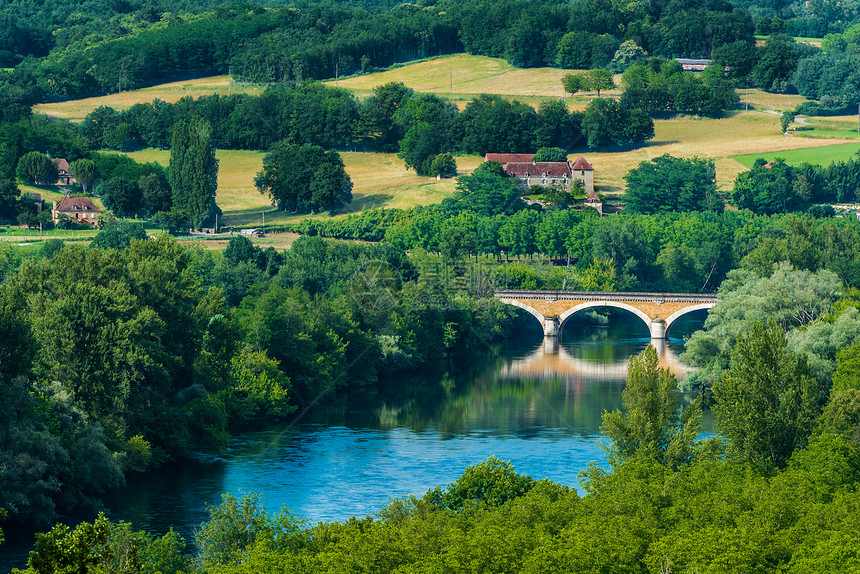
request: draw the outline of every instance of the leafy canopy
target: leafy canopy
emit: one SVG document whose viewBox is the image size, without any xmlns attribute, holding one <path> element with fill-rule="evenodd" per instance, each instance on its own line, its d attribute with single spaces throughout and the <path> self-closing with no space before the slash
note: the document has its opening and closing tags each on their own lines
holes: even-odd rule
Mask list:
<svg viewBox="0 0 860 574">
<path fill-rule="evenodd" d="M 698 401 L 680 413 L 678 406 L 677 380 L 669 370 L 658 366 L 659 360 L 656 349 L 650 345 L 630 361 L 626 385 L 622 395 L 623 409 L 604 413 L 601 430 L 610 442 L 605 446 L 610 464 L 615 468 L 634 458 L 647 458 L 674 469 L 691 461 L 695 453 L 697 436 L 701 431 L 701 411 Z"/>
</svg>

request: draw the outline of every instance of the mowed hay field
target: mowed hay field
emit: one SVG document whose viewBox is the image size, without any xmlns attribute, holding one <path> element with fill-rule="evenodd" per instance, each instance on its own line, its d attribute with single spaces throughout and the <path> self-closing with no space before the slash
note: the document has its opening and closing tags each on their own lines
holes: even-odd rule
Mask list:
<svg viewBox="0 0 860 574">
<path fill-rule="evenodd" d="M 733 112 L 723 119 L 714 119 L 690 117 L 655 121 L 655 138 L 643 147 L 628 151 L 613 153 L 582 152 L 595 168 L 595 183 L 599 191 L 614 193 L 622 191 L 625 186 L 624 175 L 639 163 L 667 153 L 679 157 L 698 157 L 714 159 L 716 167 L 718 187 L 725 191 L 731 189 L 736 175 L 748 168 L 733 157 L 748 154 L 761 154 L 774 157 L 787 150 L 812 149 L 816 154 L 809 153 L 811 157 L 827 155 L 818 148 L 840 144 L 847 144 L 852 140 L 843 138 L 823 139 L 812 139 L 803 137 L 798 134 L 786 136 L 781 133 L 779 115 L 751 112 L 747 115 L 743 112 Z"/>
<path fill-rule="evenodd" d="M 33 113 L 42 113 L 49 117 L 77 122 L 81 121 L 91 112 L 101 106 L 107 106 L 119 110 L 125 110 L 138 103 L 147 103 L 157 99 L 173 103 L 187 96 L 196 97 L 213 94 L 243 93 L 258 94 L 264 90 L 265 86 L 255 85 L 241 85 L 234 83 L 230 86 L 230 76 L 223 75 L 175 82 L 103 96 L 63 102 L 37 104 L 33 109 Z"/>
<path fill-rule="evenodd" d="M 375 87 L 391 82 L 401 82 L 418 92 L 432 93 L 459 103 L 461 107 L 477 95 L 486 93 L 500 95 L 537 105 L 541 101 L 565 99 L 561 79 L 568 73 L 578 74 L 584 71 L 543 68 L 519 69 L 502 59 L 461 54 L 431 59 L 391 69 L 386 71 L 334 81 L 325 82 L 329 85 L 348 89 L 361 98 L 367 97 Z M 597 94 L 580 93 L 565 97 L 572 108 L 584 107 Z M 617 89 L 602 94 L 619 96 L 621 92 Z M 620 82 L 620 76 L 616 76 L 616 83 Z"/>
<path fill-rule="evenodd" d="M 354 213 L 366 208 L 382 207 L 391 208 L 407 208 L 419 205 L 438 203 L 455 190 L 456 181 L 452 179 L 438 180 L 434 178 L 417 176 L 414 171 L 406 169 L 403 161 L 393 154 L 350 152 L 341 152 L 346 169 L 353 183 L 353 201 L 341 213 Z M 219 223 L 224 226 L 248 226 L 261 225 L 265 216 L 265 223 L 295 222 L 308 217 L 325 218 L 329 214 L 299 215 L 282 212 L 273 207 L 267 197 L 259 193 L 253 183 L 254 178 L 261 169 L 264 152 L 252 151 L 218 150 L 216 155 L 219 160 L 218 186 L 216 201 L 224 214 Z M 169 163 L 170 151 L 149 149 L 125 154 L 140 162 L 157 162 L 166 167 Z M 477 156 L 455 156 L 459 173 L 471 172 L 483 159 Z"/>
</svg>

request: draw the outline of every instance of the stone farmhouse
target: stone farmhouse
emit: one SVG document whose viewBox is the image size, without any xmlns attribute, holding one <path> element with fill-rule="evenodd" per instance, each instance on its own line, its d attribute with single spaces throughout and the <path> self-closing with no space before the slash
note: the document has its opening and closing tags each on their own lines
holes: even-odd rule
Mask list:
<svg viewBox="0 0 860 574">
<path fill-rule="evenodd" d="M 502 164 L 507 174 L 512 177 L 517 177 L 526 188 L 535 185 L 548 186 L 554 184 L 560 185 L 569 192 L 571 183 L 576 180 L 583 180 L 585 193 L 590 196 L 594 194 L 594 185 L 593 168 L 582 155 L 574 162 L 533 162 L 534 154 L 505 154 L 487 153 L 484 161 L 496 161 Z"/>
<path fill-rule="evenodd" d="M 67 160 L 63 158 L 52 159 L 58 170 L 58 185 L 72 185 L 77 182 L 74 177 L 70 172 L 70 166 Z"/>
<path fill-rule="evenodd" d="M 66 196 L 61 201 L 56 204 L 52 211 L 52 217 L 55 223 L 59 222 L 61 216 L 64 215 L 76 221 L 96 225 L 102 212 L 88 197 L 72 197 Z"/>
</svg>

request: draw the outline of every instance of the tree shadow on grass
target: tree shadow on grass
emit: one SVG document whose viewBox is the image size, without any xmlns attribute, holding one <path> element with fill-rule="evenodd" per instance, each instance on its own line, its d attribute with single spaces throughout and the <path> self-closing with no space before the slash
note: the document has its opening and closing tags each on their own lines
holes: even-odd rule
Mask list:
<svg viewBox="0 0 860 574">
<path fill-rule="evenodd" d="M 343 207 L 337 212 L 341 213 L 348 213 L 359 212 L 363 208 L 374 208 L 385 207 L 392 199 L 394 195 L 377 193 L 378 194 L 360 195 L 356 195 L 350 203 Z"/>
</svg>

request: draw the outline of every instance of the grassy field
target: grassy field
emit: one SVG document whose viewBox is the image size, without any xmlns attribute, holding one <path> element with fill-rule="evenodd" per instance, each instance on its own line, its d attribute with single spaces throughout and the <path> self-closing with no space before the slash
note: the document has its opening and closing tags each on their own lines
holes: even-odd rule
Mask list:
<svg viewBox="0 0 860 574">
<path fill-rule="evenodd" d="M 847 143 L 846 139 L 817 140 L 782 135 L 778 116 L 773 114 L 734 112 L 728 117 L 719 120 L 703 118 L 687 117 L 655 122 L 655 138 L 645 146 L 631 151 L 608 153 L 582 152 L 595 169 L 595 184 L 599 191 L 612 194 L 622 191 L 625 185 L 624 176 L 631 169 L 640 163 L 666 153 L 680 157 L 690 157 L 695 156 L 713 159 L 716 166 L 718 187 L 723 190 L 731 189 L 735 176 L 749 167 L 736 160 L 734 156 L 759 153 L 770 154 L 777 152 L 782 156 L 786 150 L 810 149 L 815 150 L 839 143 Z"/>
<path fill-rule="evenodd" d="M 462 106 L 476 96 L 483 93 L 502 95 L 533 104 L 548 100 L 556 100 L 566 98 L 560 80 L 565 74 L 583 72 L 550 68 L 518 69 L 502 59 L 464 54 L 458 54 L 428 60 L 395 68 L 382 72 L 340 80 L 337 85 L 350 90 L 359 97 L 367 97 L 376 86 L 391 82 L 401 82 L 419 92 L 431 93 L 453 100 Z M 566 97 L 572 108 L 584 107 L 597 94 L 583 93 Z M 605 92 L 611 95 L 620 95 L 620 90 Z M 616 76 L 616 83 L 620 82 L 620 76 Z M 335 85 L 333 80 L 327 85 Z"/>
<path fill-rule="evenodd" d="M 803 163 L 808 163 L 822 165 L 828 165 L 836 161 L 843 161 L 856 157 L 860 147 L 860 142 L 807 149 L 786 150 L 778 152 L 746 154 L 732 157 L 746 167 L 751 168 L 756 159 L 761 158 L 768 160 L 774 159 L 778 157 L 784 159 L 788 165 L 799 165 Z"/>
<path fill-rule="evenodd" d="M 146 103 L 158 99 L 172 103 L 186 96 L 197 97 L 212 94 L 245 93 L 258 94 L 265 88 L 258 85 L 230 85 L 230 77 L 225 75 L 174 82 L 137 90 L 127 91 L 110 95 L 63 102 L 39 104 L 33 107 L 34 113 L 43 113 L 50 117 L 77 122 L 82 120 L 97 107 L 106 106 L 119 110 L 124 110 L 138 103 Z"/>
<path fill-rule="evenodd" d="M 353 182 L 353 201 L 343 213 L 351 213 L 374 207 L 404 208 L 438 202 L 455 191 L 454 179 L 437 180 L 433 178 L 417 176 L 414 171 L 406 170 L 402 160 L 392 154 L 341 152 L 345 167 Z M 218 188 L 216 201 L 225 214 L 220 224 L 224 226 L 246 226 L 262 225 L 264 217 L 266 223 L 281 223 L 300 220 L 310 216 L 284 213 L 275 209 L 267 198 L 259 193 L 254 186 L 253 179 L 262 166 L 263 152 L 247 151 L 219 150 L 217 154 L 219 162 Z M 149 149 L 126 154 L 140 162 L 154 161 L 166 166 L 169 162 L 169 151 Z M 483 160 L 477 156 L 456 156 L 459 173 L 470 172 Z M 320 214 L 309 217 L 324 218 L 329 215 Z"/>
</svg>

